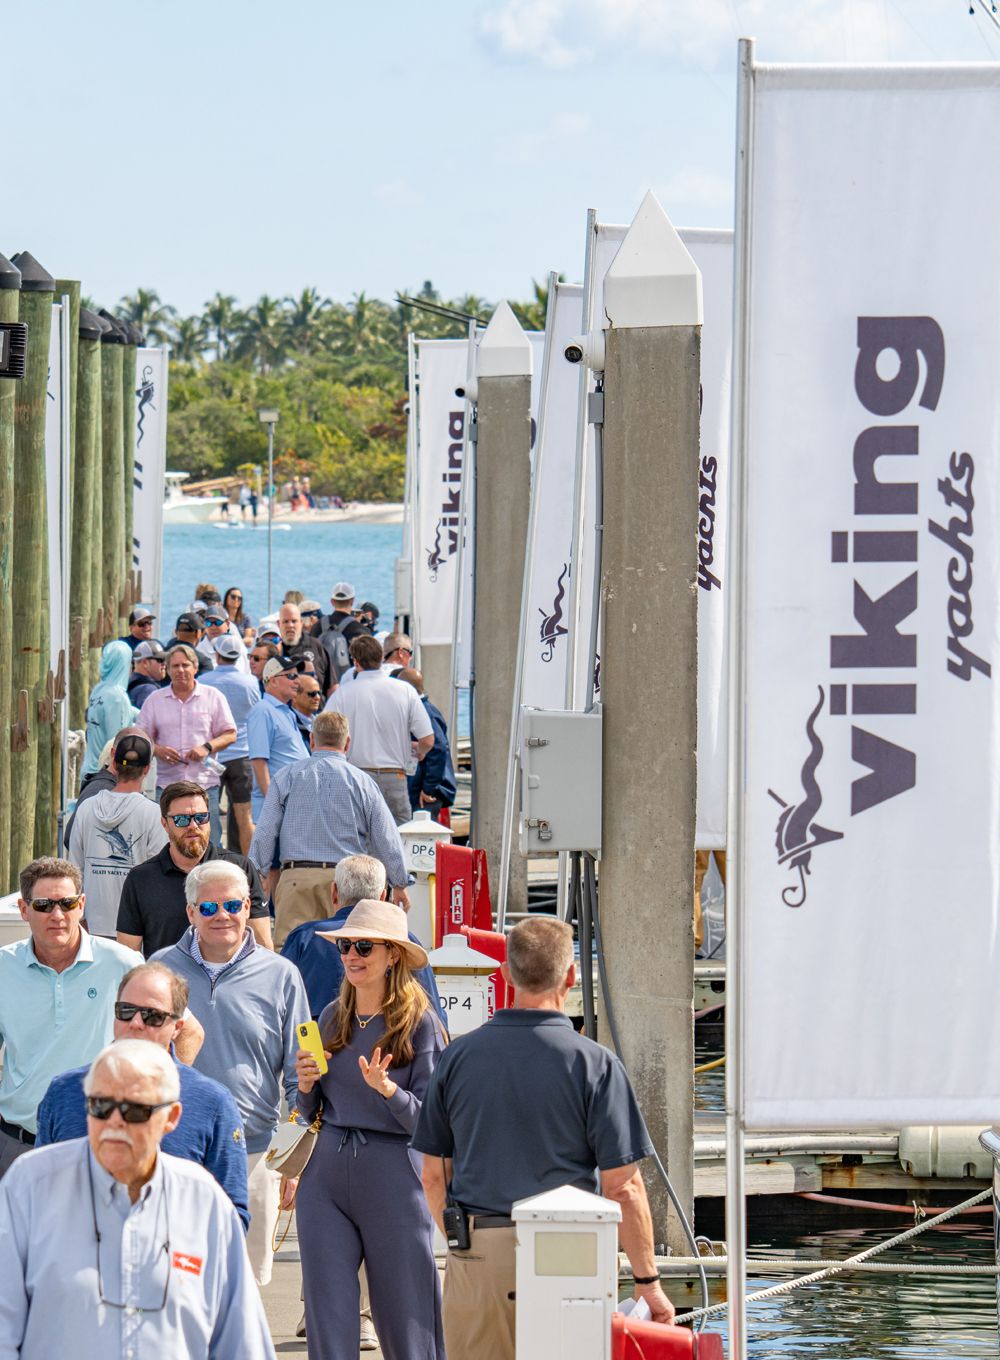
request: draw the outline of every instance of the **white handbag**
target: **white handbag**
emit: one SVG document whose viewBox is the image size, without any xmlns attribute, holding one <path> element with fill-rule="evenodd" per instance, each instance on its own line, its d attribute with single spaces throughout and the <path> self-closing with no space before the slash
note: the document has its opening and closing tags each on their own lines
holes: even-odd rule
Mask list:
<svg viewBox="0 0 1000 1360">
<path fill-rule="evenodd" d="M 295 1179 L 302 1174 L 313 1152 L 321 1125 L 321 1109 L 311 1124 L 305 1124 L 297 1110 L 292 1109 L 288 1120 L 277 1126 L 265 1155 L 265 1163 L 269 1169 L 278 1172 L 287 1179 Z"/>
</svg>

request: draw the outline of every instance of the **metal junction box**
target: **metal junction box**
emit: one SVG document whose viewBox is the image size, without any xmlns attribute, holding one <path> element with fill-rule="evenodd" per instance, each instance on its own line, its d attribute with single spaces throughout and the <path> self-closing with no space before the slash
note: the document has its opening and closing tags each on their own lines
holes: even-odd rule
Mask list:
<svg viewBox="0 0 1000 1360">
<path fill-rule="evenodd" d="M 600 858 L 602 818 L 602 713 L 599 705 L 587 713 L 542 710 L 526 707 L 521 709 L 521 808 L 520 849 L 522 854 L 544 854 L 570 850 L 587 851 Z"/>
</svg>

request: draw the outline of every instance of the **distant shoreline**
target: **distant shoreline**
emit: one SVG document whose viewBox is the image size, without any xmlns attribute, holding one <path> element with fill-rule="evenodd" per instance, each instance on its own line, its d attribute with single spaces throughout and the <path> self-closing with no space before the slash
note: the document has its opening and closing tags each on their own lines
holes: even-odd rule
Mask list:
<svg viewBox="0 0 1000 1360">
<path fill-rule="evenodd" d="M 402 524 L 404 516 L 404 504 L 395 502 L 357 502 L 346 505 L 342 508 L 291 510 L 287 503 L 279 503 L 275 508 L 275 521 L 292 526 L 296 524 L 339 523 Z M 266 506 L 258 506 L 257 528 L 266 527 L 267 518 Z M 235 522 L 240 522 L 239 506 L 230 506 L 229 518 Z M 209 522 L 217 524 L 223 522 L 221 516 Z"/>
</svg>

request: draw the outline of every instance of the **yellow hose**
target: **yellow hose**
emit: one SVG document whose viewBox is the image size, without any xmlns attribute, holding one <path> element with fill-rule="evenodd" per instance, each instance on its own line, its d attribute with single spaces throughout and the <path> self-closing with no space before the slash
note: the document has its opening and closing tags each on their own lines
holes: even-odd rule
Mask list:
<svg viewBox="0 0 1000 1360">
<path fill-rule="evenodd" d="M 716 1069 L 724 1064 L 727 1059 L 723 1056 L 706 1064 L 694 1067 L 694 1074 L 698 1074 L 710 1071 Z"/>
</svg>

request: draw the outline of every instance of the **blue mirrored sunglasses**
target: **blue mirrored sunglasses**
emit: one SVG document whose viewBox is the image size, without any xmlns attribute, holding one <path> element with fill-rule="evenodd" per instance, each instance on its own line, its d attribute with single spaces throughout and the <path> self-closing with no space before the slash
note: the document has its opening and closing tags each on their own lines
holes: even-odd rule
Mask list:
<svg viewBox="0 0 1000 1360">
<path fill-rule="evenodd" d="M 243 899 L 228 899 L 220 903 L 216 901 L 205 901 L 198 904 L 198 909 L 202 916 L 210 917 L 215 916 L 221 906 L 227 913 L 234 915 L 240 912 L 243 906 Z"/>
<path fill-rule="evenodd" d="M 188 827 L 192 821 L 201 826 L 207 823 L 211 817 L 208 811 L 189 814 L 168 814 L 168 819 L 177 827 L 182 829 Z"/>
</svg>

